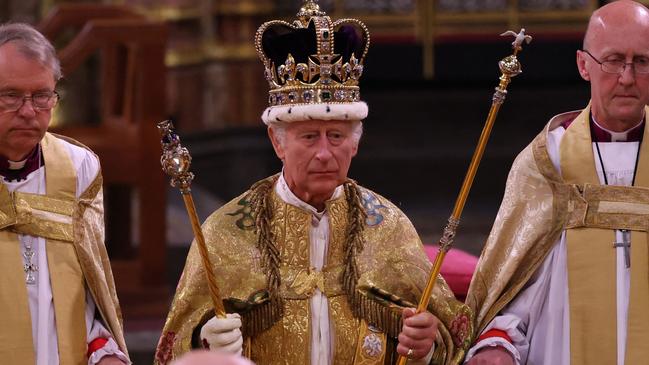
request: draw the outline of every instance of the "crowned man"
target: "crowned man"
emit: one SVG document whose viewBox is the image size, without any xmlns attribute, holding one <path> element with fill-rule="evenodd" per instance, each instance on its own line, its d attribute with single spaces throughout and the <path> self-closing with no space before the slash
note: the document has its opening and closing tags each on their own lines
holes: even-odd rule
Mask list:
<svg viewBox="0 0 649 365">
<path fill-rule="evenodd" d="M 4 364 L 130 364 L 124 343 L 120 314 L 112 274 L 103 241 L 104 229 L 102 198 L 102 181 L 98 159 L 90 150 L 73 140 L 46 132 L 53 108 L 57 103 L 56 83 L 61 77 L 61 69 L 53 47 L 41 34 L 28 24 L 0 24 L 0 334 L 0 361 Z"/>
<path fill-rule="evenodd" d="M 649 131 L 645 126 L 649 99 L 649 10 L 641 4 L 627 0 L 621 0 L 607 4 L 592 14 L 581 50 L 577 51 L 577 67 L 582 78 L 590 82 L 591 103 L 583 110 L 558 115 L 551 120 L 544 130 L 517 158 L 511 170 L 502 204 L 470 287 L 467 303 L 476 309 L 478 340 L 467 356 L 468 364 L 533 364 L 537 365 L 646 364 L 649 358 L 649 256 L 647 237 L 649 226 Z"/>
<path fill-rule="evenodd" d="M 419 299 L 431 268 L 417 233 L 405 215 L 388 200 L 346 178 L 351 160 L 356 155 L 368 107 L 360 98 L 358 83 L 369 44 L 367 28 L 357 20 L 332 21 L 311 1 L 306 1 L 295 23 L 272 21 L 260 26 L 255 40 L 270 86 L 270 105 L 261 115 L 277 155 L 283 162 L 282 172 L 261 181 L 211 215 L 202 227 L 228 314 L 226 319 L 215 318 L 196 244 L 192 245 L 157 351 L 156 362 L 163 364 L 193 348 L 205 348 L 244 354 L 259 364 L 393 364 L 399 354 L 409 357 L 409 364 L 449 364 L 461 360 L 470 328 L 471 316 L 465 305 L 458 303 L 440 276 L 428 311 L 416 314 L 412 308 Z"/>
</svg>

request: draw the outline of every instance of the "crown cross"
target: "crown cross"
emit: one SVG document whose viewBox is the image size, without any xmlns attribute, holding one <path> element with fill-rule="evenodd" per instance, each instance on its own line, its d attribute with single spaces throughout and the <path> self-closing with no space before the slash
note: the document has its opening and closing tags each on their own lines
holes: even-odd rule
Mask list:
<svg viewBox="0 0 649 365">
<path fill-rule="evenodd" d="M 319 16 L 324 16 L 325 14 L 320 8 L 316 0 L 304 0 L 303 5 L 297 14 L 297 16 L 302 25 L 306 26 L 308 24 L 309 18 Z"/>
</svg>

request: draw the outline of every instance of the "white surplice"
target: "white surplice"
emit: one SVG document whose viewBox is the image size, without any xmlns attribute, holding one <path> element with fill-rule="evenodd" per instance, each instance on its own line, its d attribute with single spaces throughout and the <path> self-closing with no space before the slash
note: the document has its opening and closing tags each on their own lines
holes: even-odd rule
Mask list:
<svg viewBox="0 0 649 365">
<path fill-rule="evenodd" d="M 36 359 L 36 365 L 59 365 L 58 342 L 55 324 L 55 313 L 46 252 L 46 242 L 44 238 L 25 235 L 19 235 L 22 254 L 30 243 L 35 254 L 31 262 L 36 264 L 38 269 L 34 274 L 36 281 L 34 285 L 27 285 L 33 337 Z M 117 355 L 124 362 L 129 362 L 98 317 L 94 300 L 86 287 L 86 308 L 85 317 L 88 343 L 97 338 L 106 338 L 110 340 L 102 349 L 96 350 L 89 359 L 88 364 L 94 365 L 105 355 Z M 63 141 L 71 158 L 73 166 L 77 174 L 76 198 L 82 194 L 93 181 L 99 172 L 99 162 L 95 156 L 87 150 Z M 41 167 L 27 176 L 25 180 L 17 181 L 3 181 L 9 192 L 18 191 L 25 193 L 42 194 L 46 193 L 45 167 Z M 16 276 L 16 280 L 26 280 L 26 275 Z"/>
<path fill-rule="evenodd" d="M 498 337 L 484 339 L 471 348 L 467 355 L 465 363 L 480 349 L 489 346 L 503 346 L 511 352 L 517 364 L 550 365 L 570 365 L 570 324 L 565 230 L 542 264 L 519 294 L 494 319 L 486 328 L 484 332 L 494 328 L 506 331 L 514 344 Z M 639 142 L 600 142 L 599 146 L 609 185 L 630 186 L 633 181 Z M 616 294 L 617 302 L 617 365 L 624 365 L 629 294 L 630 270 L 626 266 L 624 247 L 617 247 Z M 555 168 L 561 173 L 559 146 L 565 131 L 564 127 L 558 127 L 548 133 L 548 152 Z M 593 143 L 593 152 L 598 176 L 601 184 L 605 183 L 603 174 L 595 143 Z M 626 139 L 627 132 L 620 133 L 611 132 L 613 141 Z M 616 242 L 622 242 L 623 237 L 620 231 L 615 231 Z"/>
</svg>

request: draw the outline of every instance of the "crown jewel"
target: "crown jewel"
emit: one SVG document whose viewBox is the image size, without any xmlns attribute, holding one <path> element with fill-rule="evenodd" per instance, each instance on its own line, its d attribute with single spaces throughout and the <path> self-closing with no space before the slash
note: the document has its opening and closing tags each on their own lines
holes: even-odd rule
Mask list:
<svg viewBox="0 0 649 365">
<path fill-rule="evenodd" d="M 270 106 L 283 105 L 321 103 L 348 103 L 360 100 L 359 80 L 363 72 L 363 65 L 370 43 L 369 32 L 363 23 L 355 19 L 341 19 L 334 22 L 320 9 L 316 1 L 306 0 L 297 15 L 298 19 L 292 23 L 276 20 L 264 23 L 257 31 L 255 38 L 255 47 L 265 67 L 265 77 L 270 86 L 269 101 Z"/>
</svg>

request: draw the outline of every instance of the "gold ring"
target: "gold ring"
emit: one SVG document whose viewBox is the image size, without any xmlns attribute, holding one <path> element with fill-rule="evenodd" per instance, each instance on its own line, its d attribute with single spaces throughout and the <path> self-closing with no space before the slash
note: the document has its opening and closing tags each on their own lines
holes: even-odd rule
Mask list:
<svg viewBox="0 0 649 365">
<path fill-rule="evenodd" d="M 412 358 L 414 354 L 414 349 L 410 348 L 412 349 L 409 349 L 406 355 L 407 358 L 412 359 Z"/>
</svg>

